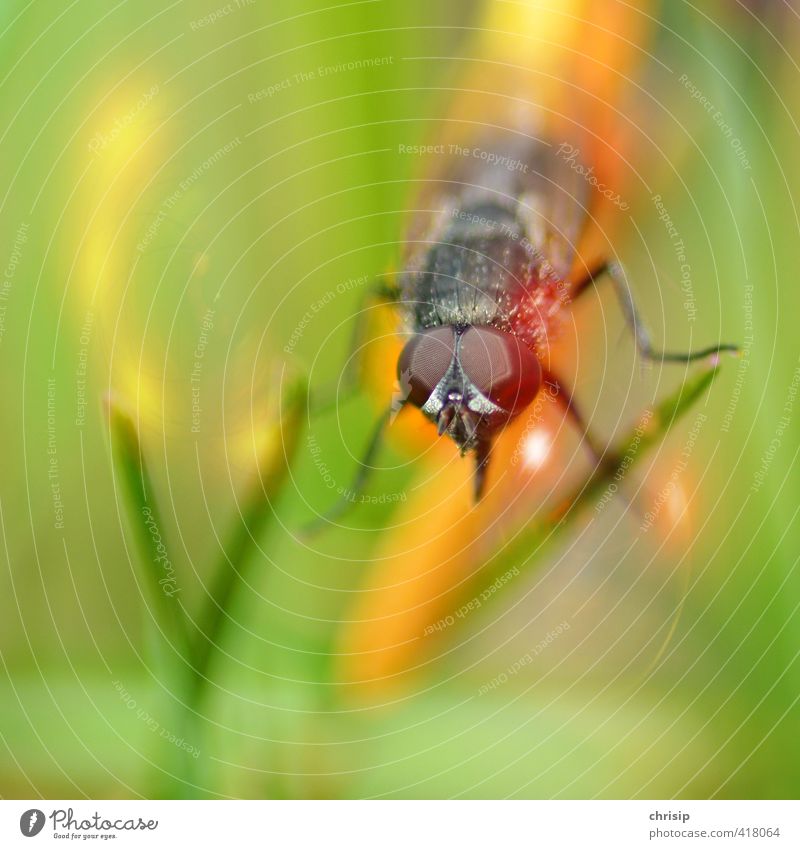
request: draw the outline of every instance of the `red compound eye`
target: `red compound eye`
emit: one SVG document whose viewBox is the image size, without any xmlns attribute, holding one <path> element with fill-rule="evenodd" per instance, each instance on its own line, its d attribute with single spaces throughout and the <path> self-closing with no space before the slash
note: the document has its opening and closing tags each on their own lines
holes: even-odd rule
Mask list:
<svg viewBox="0 0 800 849">
<path fill-rule="evenodd" d="M 515 335 L 489 327 L 469 327 L 460 338 L 459 359 L 463 371 L 480 392 L 501 408 L 511 413 L 518 413 L 534 400 L 542 381 L 542 371 L 538 359 Z"/>
<path fill-rule="evenodd" d="M 398 363 L 398 378 L 410 402 L 419 407 L 423 406 L 446 373 L 450 366 L 455 352 L 455 336 L 451 327 L 436 327 L 415 335 L 406 345 L 401 354 Z"/>
</svg>

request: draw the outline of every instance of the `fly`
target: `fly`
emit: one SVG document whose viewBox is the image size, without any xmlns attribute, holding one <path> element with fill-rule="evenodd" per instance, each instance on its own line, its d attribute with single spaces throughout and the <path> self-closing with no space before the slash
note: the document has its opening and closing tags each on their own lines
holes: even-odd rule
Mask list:
<svg viewBox="0 0 800 849">
<path fill-rule="evenodd" d="M 401 392 L 394 406 L 415 406 L 459 447 L 459 451 L 474 456 L 474 500 L 482 496 L 494 441 L 504 428 L 532 403 L 546 380 L 598 462 L 603 453 L 594 443 L 566 384 L 547 368 L 549 344 L 570 304 L 603 277 L 611 281 L 640 353 L 645 359 L 686 363 L 738 348 L 724 343 L 693 352 L 669 353 L 655 350 L 639 317 L 622 269 L 614 262 L 602 260 L 575 277 L 576 247 L 591 225 L 589 184 L 571 159 L 569 163 L 549 143 L 516 133 L 507 140 L 495 139 L 474 149 L 480 157 L 456 155 L 457 165 L 437 180 L 430 181 L 417 207 L 427 210 L 410 222 L 402 266 L 395 286 L 379 294 L 396 305 L 409 336 L 396 367 Z M 390 415 L 388 410 L 376 427 L 352 489 L 358 490 L 363 484 Z"/>
</svg>

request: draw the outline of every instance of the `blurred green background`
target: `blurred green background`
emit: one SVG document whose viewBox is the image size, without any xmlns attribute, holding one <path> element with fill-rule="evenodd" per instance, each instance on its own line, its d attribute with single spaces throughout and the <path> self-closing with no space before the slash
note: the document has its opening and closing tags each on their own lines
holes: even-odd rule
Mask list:
<svg viewBox="0 0 800 849">
<path fill-rule="evenodd" d="M 427 141 L 455 71 L 447 56 L 468 56 L 478 2 L 236 3 L 75 3 L 63 7 L 7 2 L 0 7 L 1 217 L 0 366 L 2 385 L 0 657 L 0 793 L 5 797 L 225 796 L 242 797 L 793 797 L 800 787 L 800 661 L 797 380 L 798 108 L 799 27 L 777 4 L 669 4 L 660 14 L 630 114 L 648 130 L 632 168 L 664 201 L 690 255 L 696 319 L 689 323 L 673 244 L 648 193 L 633 179 L 618 244 L 654 333 L 673 348 L 722 340 L 744 344 L 746 357 L 726 360 L 707 398 L 676 427 L 640 475 L 644 508 L 617 498 L 481 614 L 463 618 L 411 688 L 370 701 L 351 700 L 332 676 L 330 657 L 397 505 L 366 505 L 347 519 L 354 527 L 300 542 L 295 532 L 332 498 L 304 441 L 283 492 L 269 503 L 270 526 L 235 596 L 199 716 L 188 719 L 154 636 L 154 610 L 111 454 L 102 400 L 108 393 L 136 418 L 185 606 L 198 608 L 275 416 L 280 375 L 310 373 L 314 386 L 339 377 L 362 284 L 396 260 L 417 162 L 396 147 Z M 642 400 L 676 389 L 684 370 L 639 371 L 612 303 L 604 299 L 607 355 L 586 361 L 577 386 L 599 431 L 611 429 L 625 397 L 633 420 Z M 376 408 L 364 397 L 310 426 L 336 479 L 348 477 Z M 689 506 L 674 535 L 663 523 L 630 545 L 644 512 L 675 468 L 694 427 L 697 441 L 678 477 Z M 420 497 L 408 452 L 393 442 L 384 451 L 379 488 Z M 525 656 L 564 620 L 570 629 L 491 692 L 477 692 Z M 304 323 L 309 307 L 341 284 L 344 290 Z M 695 96 L 696 88 L 722 117 L 717 122 Z"/>
</svg>

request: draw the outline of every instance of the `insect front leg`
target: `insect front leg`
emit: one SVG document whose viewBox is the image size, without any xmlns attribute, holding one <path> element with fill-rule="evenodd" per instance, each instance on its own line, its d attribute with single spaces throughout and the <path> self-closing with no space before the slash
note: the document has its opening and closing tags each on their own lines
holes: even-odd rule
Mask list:
<svg viewBox="0 0 800 849">
<path fill-rule="evenodd" d="M 544 382 L 555 391 L 551 394 L 555 401 L 570 418 L 581 435 L 582 439 L 597 465 L 604 465 L 608 460 L 608 451 L 599 445 L 593 437 L 583 416 L 571 392 L 560 378 L 551 371 L 543 370 Z"/>
<path fill-rule="evenodd" d="M 588 270 L 586 274 L 575 283 L 572 296 L 575 300 L 603 277 L 607 277 L 611 282 L 627 323 L 631 330 L 641 356 L 648 360 L 658 362 L 662 361 L 687 363 L 717 355 L 723 352 L 739 353 L 738 345 L 720 344 L 692 352 L 667 352 L 658 350 L 653 347 L 648 330 L 640 317 L 622 266 L 616 262 L 603 260 Z"/>
<path fill-rule="evenodd" d="M 396 410 L 393 404 L 383 412 L 376 422 L 354 476 L 348 487 L 344 491 L 342 497 L 326 511 L 318 516 L 303 529 L 303 535 L 312 535 L 321 530 L 324 525 L 334 523 L 351 509 L 358 501 L 371 474 L 374 470 L 374 462 L 380 449 L 386 428 Z"/>
<path fill-rule="evenodd" d="M 554 399 L 570 418 L 582 437 L 584 443 L 593 457 L 596 467 L 609 474 L 615 474 L 619 468 L 621 459 L 613 450 L 601 446 L 593 437 L 583 416 L 570 391 L 560 379 L 551 371 L 543 370 L 544 381 L 551 387 L 555 389 Z M 643 511 L 625 494 L 621 486 L 617 491 L 618 497 L 622 498 L 629 509 L 633 509 L 638 515 L 643 515 Z"/>
<path fill-rule="evenodd" d="M 337 401 L 347 400 L 360 390 L 359 351 L 364 344 L 372 305 L 385 305 L 396 303 L 400 296 L 398 288 L 384 277 L 378 277 L 360 298 L 349 342 L 347 357 L 343 371 L 338 381 L 321 387 L 311 393 L 311 409 L 313 413 L 324 413 L 333 408 Z"/>
</svg>

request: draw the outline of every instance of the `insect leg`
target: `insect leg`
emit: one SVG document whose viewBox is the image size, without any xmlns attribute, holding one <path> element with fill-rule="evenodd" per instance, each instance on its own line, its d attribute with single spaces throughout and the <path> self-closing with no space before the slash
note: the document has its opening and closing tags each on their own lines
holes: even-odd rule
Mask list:
<svg viewBox="0 0 800 849">
<path fill-rule="evenodd" d="M 558 377 L 551 371 L 543 370 L 544 381 L 555 390 L 553 394 L 554 399 L 571 419 L 580 433 L 582 438 L 593 457 L 597 465 L 605 463 L 608 452 L 599 446 L 591 434 L 584 418 L 570 391 Z"/>
<path fill-rule="evenodd" d="M 303 529 L 303 535 L 311 535 L 321 530 L 323 525 L 333 523 L 347 513 L 357 502 L 370 475 L 374 469 L 374 461 L 380 448 L 387 424 L 395 411 L 393 407 L 389 407 L 380 416 L 376 422 L 354 477 L 346 489 L 340 490 L 342 497 L 325 512 L 318 516 Z"/>
<path fill-rule="evenodd" d="M 570 392 L 555 374 L 544 369 L 543 373 L 545 382 L 551 387 L 555 388 L 555 400 L 570 417 L 581 434 L 583 440 L 592 455 L 597 467 L 601 467 L 606 473 L 616 473 L 620 463 L 620 458 L 610 449 L 600 447 L 591 434 L 587 424 Z M 631 499 L 626 495 L 621 485 L 615 494 L 623 499 L 627 507 L 642 515 L 644 514 Z"/>
<path fill-rule="evenodd" d="M 573 300 L 577 298 L 604 276 L 610 279 L 626 321 L 631 329 L 641 356 L 649 360 L 659 362 L 663 361 L 687 363 L 716 355 L 724 351 L 735 353 L 739 352 L 738 346 L 727 344 L 714 345 L 695 352 L 666 352 L 655 349 L 652 345 L 649 332 L 640 317 L 622 267 L 619 263 L 603 260 L 588 270 L 584 277 L 577 281 L 573 288 Z"/>
<path fill-rule="evenodd" d="M 482 440 L 477 443 L 475 450 L 475 470 L 473 482 L 473 502 L 476 504 L 480 501 L 484 493 L 488 466 L 491 458 L 492 444 L 491 440 Z"/>
<path fill-rule="evenodd" d="M 374 300 L 379 304 L 396 303 L 399 299 L 399 289 L 381 276 L 369 287 L 360 300 L 348 346 L 348 354 L 342 376 L 336 385 L 327 385 L 312 393 L 311 408 L 314 413 L 323 413 L 333 408 L 337 400 L 346 400 L 357 392 L 360 387 L 359 360 L 357 353 L 364 342 L 369 313 L 369 301 Z"/>
</svg>

